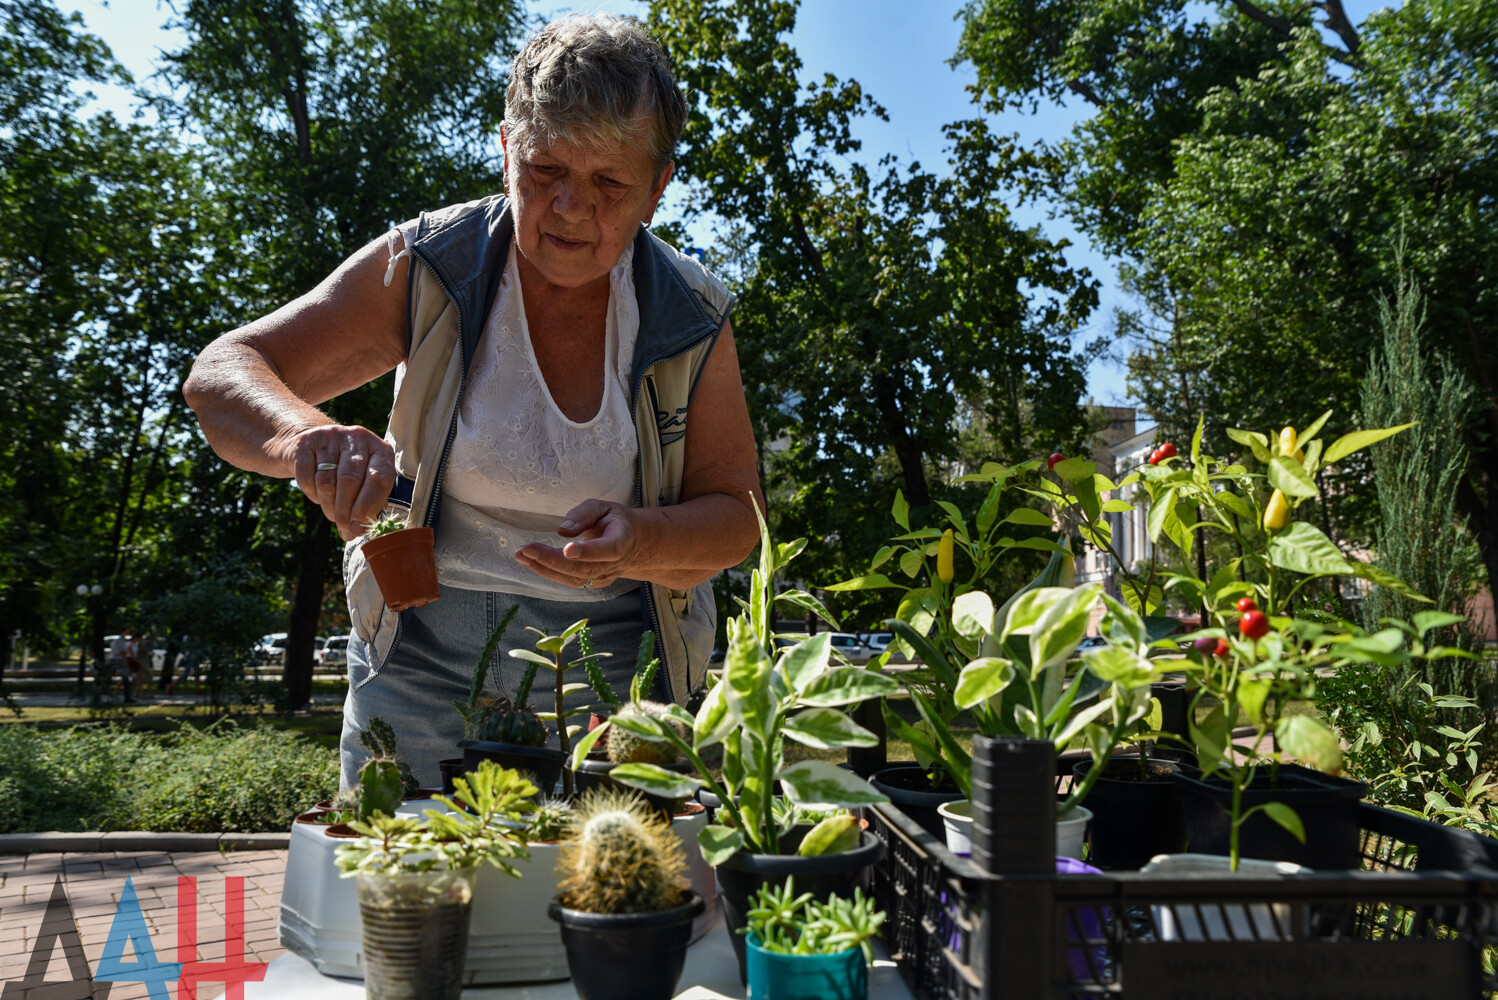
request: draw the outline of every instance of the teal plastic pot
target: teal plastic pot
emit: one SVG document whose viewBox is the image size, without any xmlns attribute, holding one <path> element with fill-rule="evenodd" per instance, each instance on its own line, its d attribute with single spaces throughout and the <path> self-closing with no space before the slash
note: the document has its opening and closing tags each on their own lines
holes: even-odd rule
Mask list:
<svg viewBox="0 0 1498 1000">
<path fill-rule="evenodd" d="M 756 935 L 748 934 L 746 951 L 748 1000 L 866 1000 L 868 993 L 867 969 L 862 950 L 856 948 L 830 955 L 804 956 L 765 951 Z"/>
</svg>

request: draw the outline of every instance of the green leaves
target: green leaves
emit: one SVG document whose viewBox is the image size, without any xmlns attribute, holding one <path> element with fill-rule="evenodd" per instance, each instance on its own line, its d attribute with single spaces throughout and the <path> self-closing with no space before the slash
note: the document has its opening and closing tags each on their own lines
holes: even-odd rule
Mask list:
<svg viewBox="0 0 1498 1000">
<path fill-rule="evenodd" d="M 1352 454 L 1370 445 L 1413 427 L 1414 423 L 1406 423 L 1397 426 L 1379 429 L 1357 431 L 1338 438 L 1325 452 L 1323 460 L 1324 465 L 1331 465 Z"/>
<path fill-rule="evenodd" d="M 831 708 L 809 708 L 793 714 L 785 720 L 783 731 L 786 736 L 805 745 L 821 749 L 836 749 L 853 746 L 865 747 L 878 745 L 879 740 L 876 735 L 856 723 L 844 713 Z"/>
<path fill-rule="evenodd" d="M 706 785 L 698 776 L 682 774 L 652 764 L 640 763 L 626 763 L 618 765 L 609 772 L 611 778 L 626 786 L 666 798 L 686 798 Z"/>
<path fill-rule="evenodd" d="M 1314 576 L 1335 575 L 1354 575 L 1354 568 L 1330 540 L 1319 529 L 1305 521 L 1294 521 L 1270 540 L 1268 552 L 1271 563 L 1278 567 Z"/>
<path fill-rule="evenodd" d="M 826 810 L 887 803 L 888 798 L 874 789 L 869 783 L 852 772 L 825 761 L 812 760 L 801 762 L 781 772 L 780 777 L 787 798 L 799 806 L 814 810 Z"/>
<path fill-rule="evenodd" d="M 1289 715 L 1281 718 L 1275 729 L 1276 738 L 1283 752 L 1316 768 L 1333 774 L 1340 773 L 1342 764 L 1342 752 L 1337 735 L 1321 720 L 1305 715 Z"/>
<path fill-rule="evenodd" d="M 1307 498 L 1317 496 L 1318 489 L 1302 465 L 1291 457 L 1276 455 L 1271 459 L 1268 469 L 1268 477 L 1272 486 L 1283 491 L 1287 496 Z"/>
</svg>

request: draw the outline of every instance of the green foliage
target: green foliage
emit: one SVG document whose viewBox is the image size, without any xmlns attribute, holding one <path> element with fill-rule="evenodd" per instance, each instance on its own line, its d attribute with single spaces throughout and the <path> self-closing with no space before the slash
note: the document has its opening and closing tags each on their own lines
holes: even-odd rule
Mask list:
<svg viewBox="0 0 1498 1000">
<path fill-rule="evenodd" d="M 424 819 L 396 818 L 385 815 L 352 821 L 349 826 L 362 836 L 356 841 L 337 848 L 337 863 L 344 878 L 365 873 L 394 874 L 460 870 L 486 863 L 513 877 L 521 877 L 512 860 L 529 857 L 524 830 L 524 812 L 538 789 L 516 771 L 502 768 L 486 759 L 475 772 L 456 778 L 454 798 L 436 796 L 445 810 L 426 810 Z"/>
<path fill-rule="evenodd" d="M 838 539 L 836 546 L 815 545 L 805 556 L 807 571 L 825 573 L 871 556 L 881 543 L 877 522 L 898 488 L 919 509 L 941 497 L 930 485 L 974 446 L 1014 462 L 1043 449 L 1081 443 L 1084 417 L 1079 405 L 1089 353 L 1073 351 L 1072 338 L 1097 302 L 1094 281 L 1066 264 L 1063 245 L 1014 222 L 1007 203 L 1035 164 L 1013 139 L 992 135 L 980 121 L 952 125 L 952 175 L 939 176 L 916 165 L 858 163 L 857 124 L 885 113 L 857 82 L 820 74 L 803 84 L 801 61 L 787 40 L 795 27 L 797 3 L 777 0 L 655 0 L 649 23 L 673 60 L 691 104 L 676 175 L 693 188 L 688 209 L 719 225 L 720 256 L 710 261 L 741 294 L 734 320 L 745 376 L 759 441 L 787 440 L 787 447 L 766 453 L 765 487 L 780 535 Z"/>
<path fill-rule="evenodd" d="M 1410 431 L 1372 446 L 1380 516 L 1374 539 L 1381 565 L 1430 598 L 1435 609 L 1460 617 L 1441 640 L 1475 652 L 1481 650 L 1483 638 L 1465 617 L 1482 571 L 1463 555 L 1472 550 L 1465 518 L 1456 510 L 1456 494 L 1469 466 L 1465 432 L 1478 410 L 1478 394 L 1469 377 L 1442 354 L 1428 359 L 1424 332 L 1425 308 L 1418 288 L 1401 279 L 1393 303 L 1384 302 L 1379 314 L 1385 340 L 1363 385 L 1363 423 L 1368 426 L 1413 422 Z M 1409 678 L 1389 677 L 1387 696 L 1421 681 L 1446 694 L 1469 698 L 1474 703 L 1461 722 L 1463 729 L 1489 718 L 1498 695 L 1491 672 L 1454 661 L 1438 661 L 1427 666 L 1436 673 Z M 1373 588 L 1361 603 L 1364 625 L 1375 629 L 1384 618 L 1409 619 L 1419 608 L 1416 602 L 1393 591 Z M 1429 743 L 1436 739 L 1434 732 L 1419 732 L 1410 738 Z"/>
<path fill-rule="evenodd" d="M 527 662 L 526 672 L 517 690 L 517 699 L 527 697 L 538 668 L 548 669 L 553 675 L 553 700 L 551 710 L 536 713 L 537 719 L 555 723 L 561 751 L 565 754 L 572 750 L 571 738 L 582 730 L 581 726 L 567 724 L 568 719 L 593 712 L 593 707 L 589 705 L 567 708 L 565 702 L 567 694 L 590 688 L 586 683 L 566 683 L 565 678 L 567 671 L 613 655 L 607 652 L 585 652 L 570 660 L 565 657 L 566 650 L 587 629 L 587 618 L 574 623 L 555 636 L 531 627 L 526 628 L 536 635 L 535 650 L 511 649 L 509 655 Z M 573 768 L 563 768 L 563 792 L 566 797 L 573 794 Z"/>
<path fill-rule="evenodd" d="M 115 725 L 47 732 L 16 724 L 0 727 L 0 832 L 107 830 L 147 830 L 180 832 L 285 831 L 294 816 L 316 801 L 331 797 L 338 784 L 337 753 L 315 746 L 300 736 L 261 725 L 244 727 L 227 719 L 201 732 L 185 726 L 166 736 L 133 733 Z"/>
<path fill-rule="evenodd" d="M 638 795 L 596 788 L 585 794 L 575 808 L 572 826 L 562 844 L 558 862 L 558 897 L 565 907 L 592 913 L 618 914 L 662 912 L 680 904 L 689 886 L 684 876 L 685 862 L 680 839 L 672 833 L 669 825 Z"/>
<path fill-rule="evenodd" d="M 670 715 L 665 705 L 646 701 L 638 702 L 632 701 L 617 711 L 611 719 L 607 745 L 608 759 L 615 764 L 634 763 L 647 763 L 665 767 L 678 763 L 682 756 L 674 744 L 638 736 L 629 725 L 631 721 L 645 716 L 660 725 L 674 729 L 679 735 L 685 737 L 686 727 Z M 613 720 L 623 720 L 616 725 Z"/>
<path fill-rule="evenodd" d="M 1066 166 L 1052 178 L 1074 221 L 1104 249 L 1125 259 L 1125 281 L 1145 305 L 1120 331 L 1136 336 L 1130 387 L 1170 436 L 1182 437 L 1202 412 L 1228 415 L 1246 425 L 1280 425 L 1288 414 L 1320 412 L 1354 395 L 1379 330 L 1379 297 L 1408 277 L 1429 295 L 1431 340 L 1481 388 L 1480 415 L 1465 431 L 1471 464 L 1457 501 L 1481 547 L 1490 585 L 1498 578 L 1498 360 L 1485 343 L 1497 322 L 1498 164 L 1490 154 L 1498 107 L 1492 99 L 1492 66 L 1498 55 L 1498 12 L 1485 0 L 1416 0 L 1379 9 L 1358 25 L 1327 19 L 1335 33 L 1318 31 L 1316 5 L 1243 2 L 1187 5 L 1174 0 L 974 0 L 966 7 L 960 57 L 975 64 L 983 97 L 1002 107 L 1079 95 L 1093 110 L 1055 151 Z M 1373 514 L 1367 457 L 1324 470 L 1321 527 L 1330 536 L 1367 539 Z M 1227 443 L 1214 436 L 1207 446 L 1221 452 Z"/>
<path fill-rule="evenodd" d="M 830 955 L 860 947 L 869 965 L 874 961 L 872 942 L 883 925 L 885 914 L 875 908 L 875 900 L 856 888 L 852 900 L 834 896 L 821 903 L 809 893 L 795 894 L 793 877 L 788 877 L 783 884 L 765 883 L 752 898 L 746 926 L 740 932 L 753 935 L 764 950 L 789 955 Z"/>
<path fill-rule="evenodd" d="M 896 692 L 899 684 L 875 670 L 831 665 L 830 633 L 784 638 L 774 632 L 775 607 L 780 604 L 814 610 L 826 619 L 831 617 L 813 595 L 797 590 L 775 593 L 775 578 L 806 547 L 806 539 L 775 544 L 761 516 L 759 564 L 752 572 L 749 595 L 738 617 L 728 622 L 729 647 L 720 682 L 710 688 L 695 718 L 677 705 L 665 706 L 665 718 L 614 716 L 607 731 L 622 729 L 646 741 L 670 743 L 689 761 L 699 776 L 689 777 L 646 763 L 620 764 L 610 774 L 620 784 L 674 799 L 706 786 L 721 802 L 720 823 L 703 828 L 698 840 L 707 863 L 718 865 L 741 849 L 761 854 L 781 854 L 781 840 L 793 824 L 795 811 L 777 810 L 774 784 L 778 779 L 792 804 L 816 810 L 846 808 L 888 801 L 859 776 L 824 761 L 810 760 L 784 768 L 784 738 L 822 750 L 875 745 L 877 738 L 839 709 Z M 721 779 L 702 759 L 701 749 L 722 745 Z M 580 740 L 572 761 L 576 767 L 604 729 L 600 727 Z M 691 731 L 690 743 L 681 733 Z M 795 638 L 783 646 L 780 639 Z"/>
<path fill-rule="evenodd" d="M 502 697 L 498 702 L 481 708 L 473 729 L 473 739 L 531 747 L 546 746 L 548 730 L 533 707 L 520 707 Z"/>
<path fill-rule="evenodd" d="M 489 676 L 493 661 L 503 636 L 520 608 L 519 603 L 512 605 L 488 636 L 473 671 L 467 701 L 454 701 L 453 706 L 464 719 L 466 738 L 475 738 L 476 728 L 484 718 L 491 706 L 484 701 L 484 686 Z"/>
</svg>

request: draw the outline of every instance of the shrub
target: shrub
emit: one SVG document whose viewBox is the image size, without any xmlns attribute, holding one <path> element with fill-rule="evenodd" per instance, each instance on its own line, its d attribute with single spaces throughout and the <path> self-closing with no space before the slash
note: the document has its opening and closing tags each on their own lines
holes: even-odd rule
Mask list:
<svg viewBox="0 0 1498 1000">
<path fill-rule="evenodd" d="M 81 728 L 46 733 L 18 725 L 0 726 L 0 832 L 108 830 L 139 830 L 181 832 L 248 832 L 287 829 L 296 813 L 337 791 L 338 753 L 315 745 L 302 736 L 261 724 L 246 727 L 227 719 L 201 732 L 186 725 L 167 735 L 134 733 L 115 727 Z"/>
</svg>

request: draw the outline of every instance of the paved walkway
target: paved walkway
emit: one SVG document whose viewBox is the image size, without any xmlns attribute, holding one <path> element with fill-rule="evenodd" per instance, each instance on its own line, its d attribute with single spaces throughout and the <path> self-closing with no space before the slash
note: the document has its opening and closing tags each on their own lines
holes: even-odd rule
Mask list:
<svg viewBox="0 0 1498 1000">
<path fill-rule="evenodd" d="M 49 917 L 49 904 L 59 875 L 90 975 L 98 969 L 128 878 L 137 898 L 157 961 L 177 962 L 179 935 L 187 931 L 179 925 L 179 877 L 195 878 L 197 962 L 224 962 L 230 879 L 242 878 L 244 962 L 268 962 L 281 954 L 276 929 L 287 851 L 269 851 L 195 852 L 136 851 L 0 855 L 0 994 L 7 1000 L 69 1000 L 90 997 L 87 985 L 59 986 L 77 980 L 64 944 L 70 939 L 63 909 L 54 904 Z M 150 995 L 144 983 L 122 982 L 96 985 L 94 997 L 102 997 L 107 984 L 109 1000 L 144 1000 Z M 45 975 L 27 975 L 38 938 L 58 934 Z M 203 1000 L 224 996 L 225 987 L 205 977 L 196 995 Z M 169 996 L 179 1000 L 191 995 L 185 984 L 167 986 Z M 137 952 L 127 946 L 122 959 L 127 964 L 139 961 Z"/>
</svg>

